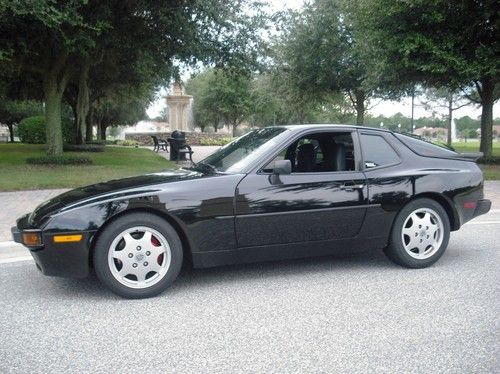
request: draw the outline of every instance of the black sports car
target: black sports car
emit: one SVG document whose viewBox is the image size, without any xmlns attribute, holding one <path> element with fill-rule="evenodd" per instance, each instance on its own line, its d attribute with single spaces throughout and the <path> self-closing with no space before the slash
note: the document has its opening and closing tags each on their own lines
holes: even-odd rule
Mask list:
<svg viewBox="0 0 500 374">
<path fill-rule="evenodd" d="M 194 267 L 208 267 L 227 264 L 331 254 L 335 252 L 384 249 L 389 258 L 401 265 L 413 268 L 427 267 L 437 261 L 446 249 L 451 231 L 457 230 L 467 221 L 490 210 L 491 202 L 483 198 L 483 175 L 475 161 L 481 154 L 461 154 L 406 135 L 363 127 L 336 125 L 303 125 L 265 128 L 253 131 L 231 142 L 200 162 L 185 168 L 107 182 L 75 189 L 43 203 L 33 212 L 20 218 L 12 231 L 15 240 L 27 246 L 43 274 L 67 277 L 86 277 L 93 266 L 99 279 L 115 293 L 124 297 L 137 298 L 155 295 L 166 289 L 176 278 L 184 261 L 190 261 Z"/>
</svg>

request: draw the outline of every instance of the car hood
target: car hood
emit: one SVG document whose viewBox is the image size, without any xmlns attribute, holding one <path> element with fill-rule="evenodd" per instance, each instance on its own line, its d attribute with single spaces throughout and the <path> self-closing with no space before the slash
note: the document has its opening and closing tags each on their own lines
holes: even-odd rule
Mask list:
<svg viewBox="0 0 500 374">
<path fill-rule="evenodd" d="M 86 186 L 70 190 L 47 201 L 38 206 L 31 214 L 28 221 L 32 224 L 39 222 L 44 218 L 64 210 L 74 208 L 80 206 L 107 200 L 127 197 L 137 195 L 153 193 L 161 190 L 163 184 L 168 183 L 201 178 L 207 175 L 197 171 L 181 169 L 149 174 L 110 181 Z"/>
</svg>

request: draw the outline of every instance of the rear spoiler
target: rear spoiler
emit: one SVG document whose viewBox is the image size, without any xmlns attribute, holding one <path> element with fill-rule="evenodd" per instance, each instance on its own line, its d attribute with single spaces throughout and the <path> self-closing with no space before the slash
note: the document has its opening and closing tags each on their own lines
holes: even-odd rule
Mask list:
<svg viewBox="0 0 500 374">
<path fill-rule="evenodd" d="M 469 153 L 458 153 L 459 158 L 465 159 L 471 161 L 476 161 L 483 156 L 483 152 L 473 152 Z"/>
</svg>

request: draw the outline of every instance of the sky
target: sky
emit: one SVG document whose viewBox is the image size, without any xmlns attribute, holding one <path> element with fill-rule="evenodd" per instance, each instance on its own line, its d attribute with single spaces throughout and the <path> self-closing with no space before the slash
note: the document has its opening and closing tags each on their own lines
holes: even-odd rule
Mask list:
<svg viewBox="0 0 500 374">
<path fill-rule="evenodd" d="M 405 98 L 399 101 L 384 101 L 375 99 L 370 103 L 368 112 L 374 116 L 383 115 L 389 117 L 399 112 L 408 117 L 411 117 L 411 98 Z M 303 4 L 305 0 L 268 0 L 269 8 L 270 13 L 277 11 L 289 9 L 299 9 Z M 157 100 L 148 108 L 147 113 L 151 119 L 158 116 L 161 110 L 167 105 L 164 97 L 168 92 L 164 89 L 159 92 Z M 481 113 L 481 106 L 471 104 L 454 111 L 453 118 L 458 118 L 469 115 L 472 118 L 478 118 Z M 433 114 L 432 110 L 426 110 L 418 97 L 415 100 L 415 105 L 414 112 L 415 118 L 428 117 Z M 498 115 L 500 107 L 500 102 L 497 102 L 494 106 L 493 112 L 494 118 Z M 444 109 L 435 109 L 436 115 L 445 115 L 447 111 Z M 186 71 L 182 79 L 187 79 L 190 75 Z"/>
</svg>

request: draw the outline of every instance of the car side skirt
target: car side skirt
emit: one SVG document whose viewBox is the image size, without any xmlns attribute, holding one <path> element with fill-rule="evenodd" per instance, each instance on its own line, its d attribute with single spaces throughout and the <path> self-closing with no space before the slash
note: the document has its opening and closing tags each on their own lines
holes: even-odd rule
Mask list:
<svg viewBox="0 0 500 374">
<path fill-rule="evenodd" d="M 244 247 L 234 250 L 199 252 L 192 252 L 193 266 L 196 268 L 206 268 L 227 265 L 258 262 L 312 257 L 354 253 L 380 249 L 387 245 L 387 236 L 376 236 L 378 237 L 341 239 L 332 241 L 318 241 L 291 243 L 281 245 Z"/>
</svg>

